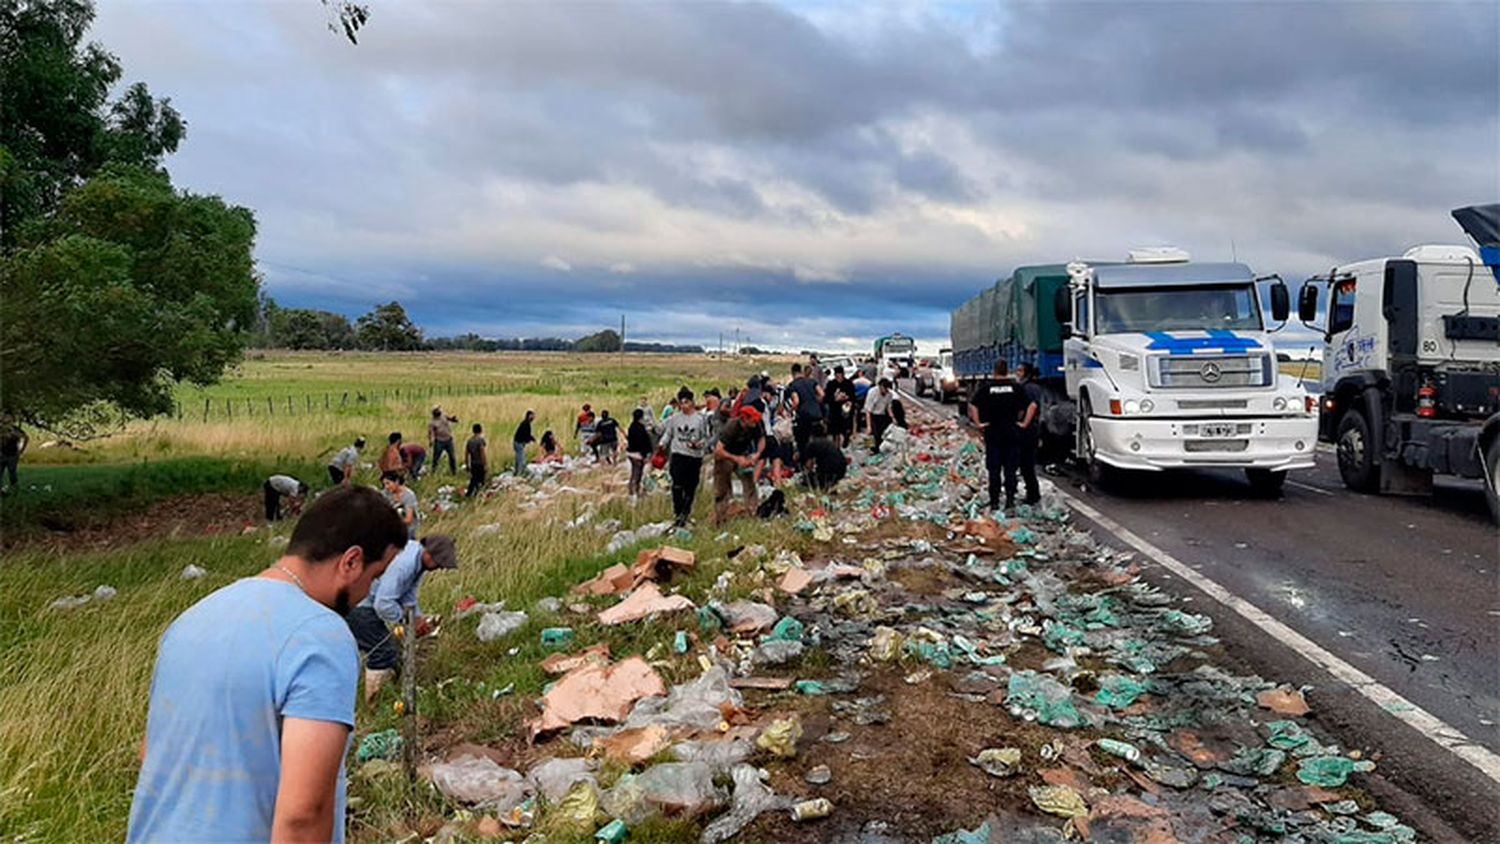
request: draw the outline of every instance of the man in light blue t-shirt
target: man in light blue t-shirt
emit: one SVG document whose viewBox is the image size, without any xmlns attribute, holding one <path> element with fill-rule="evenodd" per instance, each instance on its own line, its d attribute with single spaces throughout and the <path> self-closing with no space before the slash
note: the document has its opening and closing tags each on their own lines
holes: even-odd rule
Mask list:
<svg viewBox="0 0 1500 844">
<path fill-rule="evenodd" d="M 342 617 L 360 601 L 406 541 L 406 525 L 377 491 L 355 486 L 330 490 L 311 504 L 294 529 L 284 556 L 265 571 L 215 591 L 181 614 L 162 636 L 152 685 L 141 771 L 133 799 L 127 842 L 343 841 L 345 790 L 343 763 L 353 725 L 359 663 L 355 642 Z"/>
</svg>

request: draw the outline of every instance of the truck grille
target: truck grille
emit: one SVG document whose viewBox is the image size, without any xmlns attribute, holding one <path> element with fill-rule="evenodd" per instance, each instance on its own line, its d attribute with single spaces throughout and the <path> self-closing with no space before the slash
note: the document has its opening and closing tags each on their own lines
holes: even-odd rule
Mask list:
<svg viewBox="0 0 1500 844">
<path fill-rule="evenodd" d="M 1264 355 L 1237 355 L 1233 356 L 1185 355 L 1156 357 L 1150 371 L 1153 387 L 1166 388 L 1192 388 L 1205 389 L 1235 387 L 1262 387 L 1271 384 L 1271 357 Z"/>
<path fill-rule="evenodd" d="M 1245 409 L 1248 405 L 1248 401 L 1244 399 L 1192 399 L 1190 400 L 1179 400 L 1177 403 L 1179 410 L 1237 409 Z"/>
<path fill-rule="evenodd" d="M 1237 439 L 1217 439 L 1211 440 L 1206 439 L 1202 440 L 1189 440 L 1184 442 L 1185 451 L 1192 453 L 1217 452 L 1243 452 L 1247 450 L 1249 440 Z"/>
</svg>

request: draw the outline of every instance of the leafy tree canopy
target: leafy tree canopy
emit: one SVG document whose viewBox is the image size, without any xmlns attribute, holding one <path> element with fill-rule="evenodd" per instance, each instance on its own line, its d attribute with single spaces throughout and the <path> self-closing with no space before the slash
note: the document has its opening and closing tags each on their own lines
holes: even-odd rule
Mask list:
<svg viewBox="0 0 1500 844">
<path fill-rule="evenodd" d="M 359 346 L 364 349 L 374 350 L 403 351 L 420 350 L 423 346 L 421 331 L 413 324 L 400 302 L 393 301 L 385 304 L 378 305 L 371 311 L 358 319 L 355 330 Z"/>
<path fill-rule="evenodd" d="M 40 426 L 86 436 L 89 424 L 75 414 L 102 402 L 132 416 L 150 416 L 171 411 L 173 382 L 212 383 L 238 358 L 255 320 L 258 283 L 251 258 L 256 225 L 250 210 L 225 204 L 222 200 L 174 190 L 165 172 L 116 164 L 67 194 L 54 215 L 29 222 L 18 236 L 18 247 L 0 263 L 0 366 L 5 382 L 0 407 Z"/>
<path fill-rule="evenodd" d="M 67 190 L 78 185 L 111 161 L 156 168 L 164 155 L 174 152 L 185 136 L 186 123 L 166 99 L 156 100 L 143 83 L 131 84 L 117 101 L 108 102 L 109 91 L 123 74 L 118 59 L 97 43 L 83 43 L 95 14 L 91 0 L 8 0 L 0 4 L 0 85 L 6 94 L 0 97 L 0 246 L 11 249 L 24 222 L 55 211 Z"/>
</svg>

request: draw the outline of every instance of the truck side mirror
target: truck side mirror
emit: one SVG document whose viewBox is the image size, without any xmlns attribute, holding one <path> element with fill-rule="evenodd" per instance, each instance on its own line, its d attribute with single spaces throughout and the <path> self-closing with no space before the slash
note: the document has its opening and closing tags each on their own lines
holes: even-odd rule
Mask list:
<svg viewBox="0 0 1500 844">
<path fill-rule="evenodd" d="M 1286 322 L 1290 314 L 1290 299 L 1288 287 L 1284 282 L 1279 280 L 1270 287 L 1270 300 L 1273 319 L 1280 323 Z"/>
<path fill-rule="evenodd" d="M 1072 294 L 1069 287 L 1063 286 L 1056 290 L 1054 296 L 1054 315 L 1057 322 L 1063 324 L 1069 324 L 1072 319 Z"/>
<path fill-rule="evenodd" d="M 1318 291 L 1316 285 L 1311 282 L 1305 282 L 1299 293 L 1298 312 L 1299 320 L 1305 324 L 1311 324 L 1316 320 L 1317 312 Z"/>
</svg>

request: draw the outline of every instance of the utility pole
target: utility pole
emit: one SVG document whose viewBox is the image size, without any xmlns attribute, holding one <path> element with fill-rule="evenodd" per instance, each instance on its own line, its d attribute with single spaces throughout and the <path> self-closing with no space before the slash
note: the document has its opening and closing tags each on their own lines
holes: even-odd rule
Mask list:
<svg viewBox="0 0 1500 844">
<path fill-rule="evenodd" d="M 719 336 L 718 345 L 718 356 L 722 359 L 723 353 L 723 332 L 721 331 L 718 336 Z"/>
<path fill-rule="evenodd" d="M 740 329 L 737 325 L 735 332 L 734 352 L 737 356 L 740 348 Z"/>
<path fill-rule="evenodd" d="M 623 359 L 625 352 L 626 322 L 625 315 L 623 312 L 620 318 L 620 337 L 621 347 L 620 351 Z"/>
</svg>

